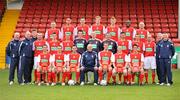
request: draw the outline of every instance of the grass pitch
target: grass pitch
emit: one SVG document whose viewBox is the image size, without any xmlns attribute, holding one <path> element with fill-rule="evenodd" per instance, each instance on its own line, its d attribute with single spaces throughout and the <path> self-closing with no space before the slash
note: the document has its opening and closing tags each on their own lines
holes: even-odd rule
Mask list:
<svg viewBox="0 0 180 100">
<path fill-rule="evenodd" d="M 111 86 L 95 86 L 91 85 L 79 86 L 62 86 L 58 85 L 53 87 L 51 86 L 47 86 L 27 85 L 21 86 L 17 84 L 17 79 L 15 79 L 15 83 L 11 86 L 8 85 L 8 70 L 1 70 L 0 73 L 0 100 L 180 100 L 180 70 L 173 70 L 173 79 L 174 83 L 171 87 L 155 85 L 151 85 L 151 84 L 143 86 L 133 85 L 135 86 L 125 86 L 121 85 Z"/>
</svg>

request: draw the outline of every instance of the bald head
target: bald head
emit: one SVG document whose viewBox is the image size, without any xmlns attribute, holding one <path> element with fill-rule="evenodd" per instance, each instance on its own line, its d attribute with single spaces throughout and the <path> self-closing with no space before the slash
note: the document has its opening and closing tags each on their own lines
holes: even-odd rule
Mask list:
<svg viewBox="0 0 180 100">
<path fill-rule="evenodd" d="M 25 36 L 28 40 L 29 39 L 31 38 L 31 33 L 28 31 L 26 31 Z"/>
<path fill-rule="evenodd" d="M 142 29 L 144 29 L 145 25 L 144 22 L 140 22 L 139 24 L 139 28 Z"/>
<path fill-rule="evenodd" d="M 20 36 L 20 33 L 19 32 L 15 32 L 14 34 L 14 38 L 15 40 L 19 40 Z"/>
<path fill-rule="evenodd" d="M 92 51 L 92 44 L 88 44 L 87 47 L 87 51 Z"/>
</svg>

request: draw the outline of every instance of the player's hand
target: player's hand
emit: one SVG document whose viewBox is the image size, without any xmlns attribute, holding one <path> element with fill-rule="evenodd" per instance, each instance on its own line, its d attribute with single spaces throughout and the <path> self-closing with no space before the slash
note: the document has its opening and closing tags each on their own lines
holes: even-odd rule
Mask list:
<svg viewBox="0 0 180 100">
<path fill-rule="evenodd" d="M 99 67 L 99 70 L 102 70 L 102 67 Z"/>
<path fill-rule="evenodd" d="M 96 66 L 95 65 L 94 70 L 98 70 L 98 67 Z"/>
<path fill-rule="evenodd" d="M 80 70 L 84 70 L 84 69 L 83 65 L 80 69 Z"/>
</svg>

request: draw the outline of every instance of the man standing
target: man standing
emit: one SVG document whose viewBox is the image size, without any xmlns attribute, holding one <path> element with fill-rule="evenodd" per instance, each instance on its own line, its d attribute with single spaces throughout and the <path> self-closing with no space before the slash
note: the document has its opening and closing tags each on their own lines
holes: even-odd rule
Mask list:
<svg viewBox="0 0 180 100">
<path fill-rule="evenodd" d="M 54 22 L 51 22 L 51 28 L 47 30 L 45 34 L 45 38 L 48 42 L 52 40 L 54 32 L 57 36 L 56 39 L 59 40 L 60 38 L 60 34 L 61 34 L 59 29 L 56 28 L 56 22 L 52 21 Z"/>
<path fill-rule="evenodd" d="M 14 76 L 15 70 L 17 67 L 17 72 L 18 74 L 19 59 L 18 51 L 19 49 L 20 43 L 19 39 L 20 37 L 20 33 L 14 33 L 14 39 L 11 41 L 9 43 L 6 50 L 8 56 L 10 56 L 11 60 L 10 68 L 9 73 L 9 85 L 12 85 L 14 82 Z"/>
<path fill-rule="evenodd" d="M 116 25 L 116 19 L 113 15 L 113 18 L 112 16 L 110 20 L 110 24 L 108 27 L 107 25 L 106 32 L 107 33 L 111 34 L 111 39 L 115 40 L 113 41 L 118 41 L 118 40 L 120 36 L 121 29 Z"/>
<path fill-rule="evenodd" d="M 105 31 L 105 27 L 100 23 L 101 21 L 101 17 L 100 16 L 96 16 L 95 19 L 95 24 L 92 25 L 90 29 L 90 33 L 95 32 L 97 39 L 103 40 Z"/>
<path fill-rule="evenodd" d="M 72 20 L 69 18 L 66 19 L 66 24 L 62 26 L 61 31 L 60 37 L 62 41 L 66 40 L 67 35 L 69 38 L 70 36 L 70 40 L 73 41 L 75 37 L 74 34 L 74 27 L 71 23 Z"/>
<path fill-rule="evenodd" d="M 85 79 L 85 72 L 86 74 L 89 70 L 90 71 L 94 72 L 94 85 L 97 85 L 98 79 L 98 64 L 99 66 L 98 62 L 99 64 L 98 59 L 98 57 L 96 52 L 92 51 L 92 45 L 90 44 L 89 43 L 87 47 L 87 51 L 85 51 L 82 55 L 81 62 L 81 66 L 80 71 L 81 69 L 80 74 L 80 80 L 81 84 L 79 85 L 84 85 Z"/>
<path fill-rule="evenodd" d="M 156 46 L 155 42 L 152 41 L 152 36 L 150 35 L 147 36 L 147 41 L 145 43 L 143 51 L 144 49 L 144 58 L 145 56 L 144 61 L 145 76 L 146 82 L 144 83 L 148 84 L 148 70 L 151 69 L 152 71 L 152 82 L 154 85 L 155 81 L 155 72 L 156 68 L 155 53 Z"/>
<path fill-rule="evenodd" d="M 147 37 L 149 34 L 149 32 L 144 28 L 145 26 L 144 22 L 140 22 L 139 25 L 139 29 L 136 30 L 136 34 L 140 35 L 140 40 L 141 42 L 145 42 L 147 38 Z"/>
<path fill-rule="evenodd" d="M 31 39 L 31 34 L 28 30 L 25 34 L 25 40 L 22 41 L 19 48 L 20 60 L 19 70 L 18 75 L 18 80 L 20 85 L 24 85 L 24 83 L 27 84 L 31 82 L 31 70 L 30 72 L 31 67 L 33 67 L 32 63 L 33 57 L 33 43 Z M 24 75 L 24 82 L 23 80 L 22 76 L 23 77 Z"/>
<path fill-rule="evenodd" d="M 161 83 L 160 82 L 160 64 L 159 59 L 157 53 L 156 55 L 156 63 L 157 67 L 156 71 L 158 79 L 158 83 L 157 84 Z M 158 44 L 162 41 L 162 33 L 158 33 L 156 39 L 156 51 L 157 49 Z"/>
<path fill-rule="evenodd" d="M 81 30 L 79 30 L 77 36 L 77 37 L 74 41 L 74 46 L 75 44 L 77 48 L 77 52 L 80 54 L 81 54 L 86 51 L 86 47 L 87 43 L 85 38 L 83 38 L 83 31 Z"/>
<path fill-rule="evenodd" d="M 161 41 L 160 42 L 157 46 L 157 50 L 156 52 L 158 53 L 156 53 L 159 59 L 160 65 L 160 85 L 164 85 L 166 82 L 168 87 L 169 86 L 173 84 L 172 78 L 171 65 L 171 58 L 174 56 L 175 52 L 174 46 L 172 42 L 170 41 L 169 40 L 168 35 L 169 34 L 165 33 L 163 35 L 163 40 Z M 166 76 L 167 78 L 169 80 L 166 80 Z"/>
<path fill-rule="evenodd" d="M 129 20 L 127 20 L 125 24 L 127 25 L 123 28 L 122 27 L 122 32 L 125 32 L 126 34 L 126 40 L 131 40 L 131 42 L 133 38 L 134 38 L 136 34 L 136 30 L 132 27 L 131 26 L 131 21 Z"/>
</svg>

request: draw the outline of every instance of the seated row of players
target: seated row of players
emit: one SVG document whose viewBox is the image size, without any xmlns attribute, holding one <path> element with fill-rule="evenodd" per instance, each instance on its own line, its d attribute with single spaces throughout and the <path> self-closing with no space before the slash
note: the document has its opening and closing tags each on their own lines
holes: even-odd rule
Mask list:
<svg viewBox="0 0 180 100">
<path fill-rule="evenodd" d="M 79 83 L 80 69 L 80 63 L 79 63 L 81 55 L 85 50 L 86 52 L 86 46 L 91 43 L 92 50 L 97 52 L 99 55 L 99 61 L 100 65 L 98 71 L 99 78 L 99 82 L 103 79 L 103 75 L 104 71 L 108 72 L 107 79 L 108 84 L 111 77 L 113 78 L 113 82 L 116 83 L 116 77 L 115 73 L 119 73 L 119 82 L 117 83 L 121 83 L 121 79 L 122 73 L 124 76 L 124 83 L 129 84 L 133 84 L 135 75 L 136 72 L 140 72 L 139 77 L 139 84 L 143 84 L 144 70 L 145 68 L 146 83 L 148 83 L 148 73 L 147 73 L 149 68 L 153 69 L 152 78 L 154 84 L 155 80 L 155 69 L 156 67 L 154 55 L 155 49 L 155 44 L 152 40 L 151 34 L 147 36 L 147 41 L 143 43 L 143 42 L 140 41 L 140 36 L 136 35 L 133 41 L 127 40 L 125 38 L 125 33 L 123 32 L 121 33 L 120 38 L 117 42 L 111 39 L 111 34 L 109 34 L 109 33 L 105 35 L 105 39 L 102 41 L 98 39 L 96 39 L 96 32 L 92 32 L 91 36 L 93 37 L 87 41 L 82 37 L 83 35 L 83 31 L 78 31 L 77 37 L 74 41 L 74 42 L 70 40 L 70 36 L 67 35 L 65 40 L 61 42 L 56 39 L 57 36 L 55 32 L 52 35 L 52 40 L 48 42 L 43 39 L 43 35 L 42 33 L 38 33 L 37 35 L 37 39 L 34 43 L 35 58 L 35 81 L 40 85 L 42 80 L 47 82 L 48 86 L 50 82 L 53 85 L 60 81 L 60 73 L 62 73 L 62 85 L 65 85 L 66 80 L 65 82 L 66 77 L 70 80 L 72 76 L 71 77 L 71 72 L 76 72 L 76 82 Z M 47 73 L 48 77 L 48 81 L 44 80 L 46 79 L 45 73 Z M 56 73 L 57 75 L 57 81 L 56 78 Z M 58 59 L 57 61 L 58 57 L 59 55 L 59 61 Z M 76 59 L 73 59 L 73 55 L 74 57 Z M 132 50 L 132 46 L 133 44 L 133 48 Z M 145 59 L 144 61 L 144 57 L 145 55 Z M 143 63 L 145 60 L 145 64 Z M 41 80 L 41 76 L 42 74 L 42 78 Z"/>
<path fill-rule="evenodd" d="M 80 20 L 80 24 L 76 27 L 71 24 L 71 19 L 69 18 L 66 19 L 66 24 L 63 25 L 61 29 L 56 28 L 56 24 L 55 22 L 51 22 L 51 28 L 46 31 L 45 35 L 45 39 L 49 41 L 53 40 L 52 39 L 52 34 L 55 33 L 57 34 L 57 39 L 61 41 L 65 40 L 66 38 L 66 36 L 70 36 L 70 40 L 72 40 L 73 41 L 76 37 L 79 30 L 82 30 L 83 32 L 83 38 L 87 39 L 87 40 L 89 39 L 92 32 L 95 32 L 96 34 L 96 38 L 102 41 L 103 41 L 104 37 L 104 34 L 109 33 L 111 34 L 111 39 L 112 39 L 117 42 L 120 37 L 121 32 L 124 32 L 125 34 L 125 39 L 133 41 L 132 40 L 135 36 L 136 34 L 140 35 L 140 41 L 145 42 L 146 38 L 149 33 L 144 27 L 145 27 L 145 24 L 142 22 L 139 23 L 139 29 L 136 29 L 131 26 L 131 24 L 130 20 L 128 20 L 125 22 L 125 26 L 121 28 L 117 25 L 116 24 L 116 19 L 115 17 L 111 17 L 110 21 L 110 25 L 109 25 L 106 27 L 101 24 L 101 18 L 100 16 L 96 16 L 95 19 L 95 24 L 91 25 L 93 26 L 87 26 L 89 25 L 85 24 L 85 18 L 81 18 Z"/>
</svg>

